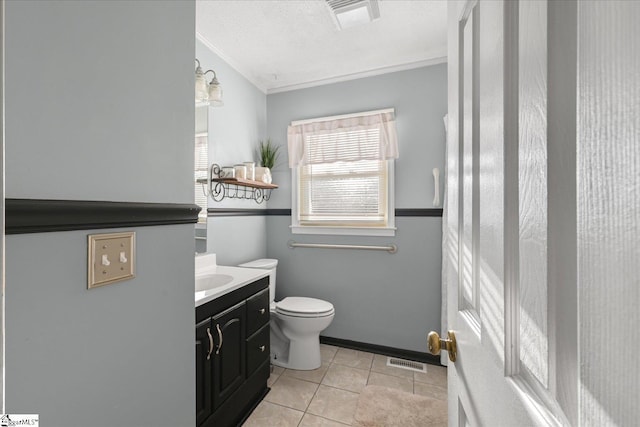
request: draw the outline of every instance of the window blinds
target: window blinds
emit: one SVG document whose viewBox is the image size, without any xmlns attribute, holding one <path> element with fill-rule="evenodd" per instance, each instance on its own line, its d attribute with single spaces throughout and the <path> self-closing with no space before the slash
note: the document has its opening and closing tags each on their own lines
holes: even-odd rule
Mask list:
<svg viewBox="0 0 640 427">
<path fill-rule="evenodd" d="M 195 145 L 194 172 L 195 194 L 195 204 L 202 208 L 198 216 L 198 222 L 202 223 L 207 221 L 207 205 L 206 184 L 197 183 L 198 179 L 208 179 L 208 138 L 206 134 L 195 136 Z"/>
<path fill-rule="evenodd" d="M 378 161 L 364 160 L 355 162 L 339 162 L 328 164 L 310 165 L 302 166 L 299 175 L 299 220 L 301 225 L 317 225 L 330 223 L 334 225 L 382 226 L 386 224 L 387 176 L 387 166 L 386 161 Z"/>
<path fill-rule="evenodd" d="M 388 181 L 388 170 L 387 159 L 397 158 L 398 153 L 393 110 L 386 110 L 382 112 L 363 113 L 335 119 L 319 119 L 289 126 L 289 158 L 298 169 L 298 219 L 300 225 L 347 226 L 383 226 L 387 225 Z"/>
</svg>

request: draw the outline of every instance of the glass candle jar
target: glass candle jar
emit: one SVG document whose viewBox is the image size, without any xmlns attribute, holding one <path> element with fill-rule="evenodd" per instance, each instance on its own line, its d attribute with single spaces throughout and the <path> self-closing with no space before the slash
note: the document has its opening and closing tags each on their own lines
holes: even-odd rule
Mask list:
<svg viewBox="0 0 640 427">
<path fill-rule="evenodd" d="M 249 180 L 255 180 L 255 162 L 244 162 L 243 164 L 245 165 L 246 169 L 246 179 Z"/>
<path fill-rule="evenodd" d="M 223 166 L 219 174 L 220 179 L 221 178 L 235 178 L 235 168 L 232 166 Z"/>
<path fill-rule="evenodd" d="M 238 179 L 246 179 L 246 175 L 247 171 L 246 166 L 243 164 L 237 164 L 234 166 L 235 172 L 235 177 Z"/>
</svg>

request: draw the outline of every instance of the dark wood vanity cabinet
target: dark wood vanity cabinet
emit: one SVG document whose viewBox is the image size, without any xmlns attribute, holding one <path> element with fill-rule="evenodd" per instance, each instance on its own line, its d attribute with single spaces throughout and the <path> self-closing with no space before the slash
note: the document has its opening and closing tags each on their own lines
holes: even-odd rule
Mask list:
<svg viewBox="0 0 640 427">
<path fill-rule="evenodd" d="M 210 350 L 212 350 L 212 340 L 209 339 L 211 321 L 208 319 L 196 325 L 196 356 L 195 360 L 196 376 L 196 424 L 200 425 L 211 415 L 213 406 L 212 391 L 213 393 L 212 376 L 212 367 Z"/>
<path fill-rule="evenodd" d="M 270 374 L 269 363 L 269 309 L 268 276 L 202 305 L 196 308 L 196 425 L 222 427 L 239 425 L 267 392 L 267 380 Z"/>
</svg>

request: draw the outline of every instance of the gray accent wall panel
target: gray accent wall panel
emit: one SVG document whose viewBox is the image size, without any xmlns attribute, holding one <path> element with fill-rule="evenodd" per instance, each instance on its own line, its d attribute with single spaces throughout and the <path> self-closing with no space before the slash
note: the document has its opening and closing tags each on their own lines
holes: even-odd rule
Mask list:
<svg viewBox="0 0 640 427">
<path fill-rule="evenodd" d="M 10 1 L 5 3 L 6 42 L 6 196 L 16 198 L 123 201 L 128 202 L 193 203 L 193 161 L 195 5 L 194 1 L 122 2 Z M 38 413 L 42 422 L 52 426 L 110 426 L 115 418 L 136 426 L 194 425 L 194 225 L 190 224 L 126 229 L 137 231 L 137 263 L 135 279 L 87 291 L 87 235 L 93 231 L 74 231 L 6 236 L 6 411 L 10 413 Z"/>
<path fill-rule="evenodd" d="M 209 163 L 217 163 L 222 166 L 238 164 L 247 161 L 256 161 L 256 149 L 260 140 L 265 139 L 266 127 L 266 95 L 209 49 L 204 43 L 196 40 L 196 55 L 200 61 L 204 70 L 213 69 L 216 73 L 224 92 L 224 107 L 209 107 Z M 263 218 L 225 218 L 209 217 L 207 223 L 207 252 L 216 253 L 219 265 L 234 265 L 266 256 L 266 239 L 265 222 Z M 209 197 L 208 208 L 266 209 L 267 203 L 258 204 L 250 200 L 225 199 L 217 203 Z"/>
<path fill-rule="evenodd" d="M 6 3 L 6 197 L 23 198 L 149 202 L 193 202 L 192 177 L 182 172 L 193 168 L 193 100 L 184 94 L 193 92 L 194 76 L 193 48 L 195 35 L 187 30 L 194 27 L 195 6 L 192 1 L 149 2 L 144 1 L 116 2 L 11 1 Z M 191 125 L 188 131 L 184 126 L 185 117 L 190 117 Z"/>
<path fill-rule="evenodd" d="M 6 281 L 6 388 L 6 409 L 13 413 L 37 413 L 50 426 L 112 426 L 114 415 L 132 426 L 174 426 L 195 424 L 194 348 L 193 249 L 192 225 L 141 228 L 136 230 L 136 278 L 87 291 L 86 243 L 89 232 L 83 231 L 7 236 Z M 129 229 L 112 229 L 113 233 Z"/>
<path fill-rule="evenodd" d="M 266 95 L 209 49 L 201 41 L 196 40 L 196 55 L 202 66 L 203 70 L 213 69 L 216 73 L 222 87 L 224 96 L 224 107 L 208 107 L 209 115 L 209 162 L 218 164 L 222 166 L 238 164 L 247 161 L 257 161 L 256 150 L 260 140 L 265 139 L 266 127 Z M 252 201 L 226 199 L 218 203 L 209 199 L 209 208 L 265 208 L 266 204 L 259 205 Z M 211 74 L 206 75 L 210 78 Z"/>
<path fill-rule="evenodd" d="M 267 239 L 266 228 L 266 216 L 244 216 L 242 217 L 210 217 L 208 221 L 207 236 L 208 252 L 217 254 L 217 263 L 220 265 L 236 265 L 256 259 L 264 258 L 266 255 L 266 244 Z"/>
<path fill-rule="evenodd" d="M 434 185 L 432 171 L 435 166 L 441 170 L 441 192 L 443 188 L 444 148 L 445 133 L 443 119 L 447 111 L 446 63 L 431 66 L 294 91 L 267 95 L 268 135 L 278 144 L 283 145 L 280 165 L 274 172 L 274 182 L 281 186 L 280 191 L 275 192 L 269 202 L 268 208 L 285 208 L 291 206 L 290 170 L 288 166 L 286 131 L 291 121 L 395 107 L 400 157 L 395 162 L 396 208 L 433 208 Z"/>
<path fill-rule="evenodd" d="M 439 330 L 441 297 L 441 253 L 438 249 L 442 239 L 441 218 L 399 218 L 396 238 L 290 235 L 284 232 L 289 226 L 289 217 L 267 217 L 268 256 L 279 259 L 277 275 L 277 300 L 290 296 L 303 296 L 324 299 L 332 303 L 336 311 L 333 323 L 321 335 L 414 351 L 426 351 L 426 335 L 430 329 Z M 323 243 L 377 245 L 397 244 L 399 250 L 396 254 L 374 251 L 335 249 L 289 248 L 287 243 L 290 239 L 303 243 Z"/>
<path fill-rule="evenodd" d="M 290 217 L 268 216 L 267 221 L 267 256 L 279 259 L 277 299 L 289 296 L 305 296 L 322 298 L 334 304 L 337 311 L 332 325 L 321 334 L 326 336 L 414 351 L 426 351 L 425 336 L 431 330 L 440 331 L 441 297 L 442 219 L 438 217 L 396 217 L 397 235 L 389 238 L 375 237 L 293 235 L 290 230 Z M 268 134 L 282 147 L 283 159 L 272 175 L 281 188 L 274 192 L 268 204 L 269 209 L 291 209 L 291 176 L 286 155 L 286 130 L 291 121 L 393 107 L 396 111 L 400 157 L 395 163 L 395 192 L 396 208 L 433 208 L 434 187 L 432 169 L 438 167 L 443 181 L 445 135 L 443 118 L 447 110 L 447 64 L 431 66 L 317 87 L 267 95 Z M 397 254 L 359 250 L 288 249 L 287 240 L 308 243 L 361 244 L 378 245 L 397 244 Z"/>
</svg>

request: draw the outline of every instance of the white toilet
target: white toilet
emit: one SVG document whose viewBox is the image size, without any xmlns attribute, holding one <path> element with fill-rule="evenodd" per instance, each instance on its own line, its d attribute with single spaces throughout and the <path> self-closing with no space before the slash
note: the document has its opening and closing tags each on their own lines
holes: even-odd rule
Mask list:
<svg viewBox="0 0 640 427">
<path fill-rule="evenodd" d="M 270 297 L 271 325 L 271 364 L 286 368 L 300 370 L 311 370 L 319 368 L 321 364 L 319 334 L 331 324 L 335 314 L 334 306 L 330 303 L 319 299 L 302 297 L 287 297 L 275 303 L 276 270 L 278 259 L 260 259 L 239 265 L 238 267 L 267 269 L 271 271 L 269 291 Z"/>
</svg>

